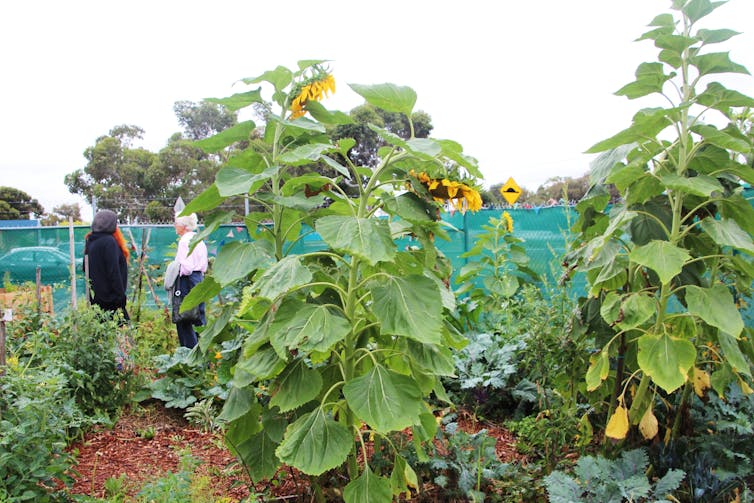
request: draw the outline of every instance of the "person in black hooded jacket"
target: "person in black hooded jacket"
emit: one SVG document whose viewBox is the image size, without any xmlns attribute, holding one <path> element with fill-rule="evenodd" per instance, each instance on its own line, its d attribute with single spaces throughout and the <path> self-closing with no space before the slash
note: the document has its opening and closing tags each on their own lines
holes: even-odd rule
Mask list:
<svg viewBox="0 0 754 503">
<path fill-rule="evenodd" d="M 117 214 L 110 210 L 100 210 L 94 217 L 91 227 L 92 231 L 86 236 L 84 253 L 85 261 L 88 265 L 88 275 L 90 283 L 90 302 L 106 311 L 115 313 L 120 310 L 125 320 L 130 319 L 126 309 L 126 295 L 129 251 L 122 234 L 117 225 Z"/>
</svg>

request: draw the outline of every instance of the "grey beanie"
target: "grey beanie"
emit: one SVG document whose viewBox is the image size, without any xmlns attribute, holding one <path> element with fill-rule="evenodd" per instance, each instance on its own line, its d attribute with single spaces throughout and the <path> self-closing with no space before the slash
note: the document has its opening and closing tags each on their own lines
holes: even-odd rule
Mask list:
<svg viewBox="0 0 754 503">
<path fill-rule="evenodd" d="M 91 227 L 93 232 L 102 232 L 111 233 L 115 232 L 117 224 L 117 214 L 110 210 L 101 210 L 94 216 Z"/>
</svg>

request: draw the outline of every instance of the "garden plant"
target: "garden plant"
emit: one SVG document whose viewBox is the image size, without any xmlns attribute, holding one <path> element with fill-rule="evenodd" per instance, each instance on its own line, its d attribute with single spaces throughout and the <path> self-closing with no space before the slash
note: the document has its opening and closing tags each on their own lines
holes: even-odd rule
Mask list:
<svg viewBox="0 0 754 503">
<path fill-rule="evenodd" d="M 214 101 L 234 110 L 253 105 L 264 108 L 266 123 L 257 135 L 253 121 L 244 122 L 197 144 L 209 152 L 226 151 L 227 159 L 213 186 L 187 205 L 185 212 L 213 210 L 229 197 L 247 195 L 258 210 L 245 218 L 253 243 L 233 243 L 220 249 L 211 274 L 187 296 L 186 306 L 210 299 L 224 287 L 252 279 L 226 319 L 226 326 L 213 326 L 214 339 L 201 335 L 202 347 L 231 336 L 241 343 L 230 390 L 220 418 L 226 422 L 226 442 L 242 458 L 253 480 L 272 477 L 282 462 L 310 476 L 317 498 L 325 501 L 326 472 L 343 468 L 348 481 L 342 493 L 346 501 L 391 501 L 393 496 L 417 487 L 415 471 L 397 452 L 391 473 L 376 473 L 370 466 L 367 442 L 390 442 L 389 433 L 410 428 L 417 443 L 432 439 L 437 426 L 428 397 L 446 398 L 440 377 L 454 374 L 451 350 L 465 344 L 444 315 L 455 308 L 455 299 L 449 288 L 450 265 L 432 243 L 447 236 L 438 219 L 443 202 L 464 210 L 478 210 L 482 203 L 473 181 L 479 174 L 475 161 L 454 141 L 414 137 L 411 117 L 417 96 L 412 89 L 391 84 L 349 86 L 373 106 L 408 117 L 408 137 L 371 125 L 384 143 L 376 168 L 355 165 L 348 155 L 357 142 L 350 138 L 330 139 L 334 126 L 351 121 L 346 114 L 326 110 L 318 101 L 335 89 L 335 82 L 324 61 L 301 61 L 296 71 L 281 67 L 242 82 L 272 86 L 272 102 L 262 100 L 262 87 Z M 323 249 L 296 254 L 296 245 L 314 230 L 322 240 Z M 203 235 L 231 217 L 221 212 L 208 223 Z"/>
<path fill-rule="evenodd" d="M 307 497 L 317 501 L 421 501 L 429 484 L 440 498 L 474 501 L 751 501 L 754 454 L 753 332 L 740 313 L 753 296 L 754 208 L 743 192 L 754 180 L 753 99 L 718 82 L 718 75 L 749 73 L 715 48 L 737 34 L 729 29 L 699 29 L 700 22 L 725 3 L 708 0 L 671 0 L 671 13 L 657 15 L 639 41 L 651 41 L 659 51 L 657 61 L 639 64 L 634 81 L 618 90 L 619 97 L 653 99 L 652 107 L 639 109 L 628 128 L 594 145 L 590 190 L 577 206 L 561 270 L 549 275 L 533 271 L 510 213 L 495 213 L 464 257 L 466 265 L 456 271 L 435 243 L 452 235 L 440 211 L 477 211 L 482 205 L 478 164 L 454 141 L 424 137 L 413 89 L 395 84 L 348 85 L 370 107 L 400 120 L 357 126 L 353 115 L 326 109 L 322 101 L 337 89 L 328 61 L 303 60 L 293 70 L 282 66 L 241 81 L 244 90 L 209 102 L 262 121 L 245 120 L 193 144 L 223 162 L 212 185 L 182 210 L 207 216 L 196 240 L 205 239 L 235 216 L 224 203 L 246 199 L 253 210 L 243 220 L 251 241 L 223 241 L 204 280 L 184 299 L 184 310 L 206 301 L 208 318 L 195 349 L 177 348 L 167 311 L 141 309 L 143 289 L 137 289 L 138 315 L 130 327 L 85 307 L 59 319 L 30 308 L 12 327 L 0 388 L 0 501 L 102 501 L 93 496 L 66 494 L 75 476 L 72 442 L 96 424 L 111 428 L 126 405 L 161 403 L 203 434 L 217 435 L 242 465 L 250 501 L 270 496 L 256 491 L 265 480 L 267 491 L 286 477 L 306 477 Z M 107 501 L 231 501 L 212 492 L 209 475 L 198 475 L 199 452 L 177 448 L 178 467 L 134 489 L 123 475 L 105 483 Z M 484 428 L 494 424 L 516 434 L 522 463 L 499 459 L 495 438 Z M 374 157 L 352 136 L 367 129 L 380 145 Z M 161 429 L 148 424 L 138 429 L 138 441 L 154 441 Z"/>
</svg>

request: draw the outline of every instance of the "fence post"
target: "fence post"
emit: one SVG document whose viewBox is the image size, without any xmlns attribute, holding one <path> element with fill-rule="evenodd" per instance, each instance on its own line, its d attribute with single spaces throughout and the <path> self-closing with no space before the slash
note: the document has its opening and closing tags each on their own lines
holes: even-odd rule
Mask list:
<svg viewBox="0 0 754 503">
<path fill-rule="evenodd" d="M 76 278 L 74 234 L 73 221 L 73 217 L 69 215 L 69 244 L 70 260 L 71 264 L 70 268 L 71 274 L 71 301 L 72 309 L 75 311 L 77 307 Z"/>
<path fill-rule="evenodd" d="M 0 376 L 5 375 L 6 357 L 6 326 L 4 322 L 12 320 L 12 312 L 9 308 L 8 310 L 3 309 L 0 313 Z"/>
</svg>

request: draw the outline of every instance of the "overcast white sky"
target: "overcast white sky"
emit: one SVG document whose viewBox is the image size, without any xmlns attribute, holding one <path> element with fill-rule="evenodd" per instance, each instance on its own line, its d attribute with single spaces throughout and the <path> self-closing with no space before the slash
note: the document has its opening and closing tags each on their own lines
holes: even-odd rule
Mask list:
<svg viewBox="0 0 754 503">
<path fill-rule="evenodd" d="M 632 79 L 638 63 L 655 60 L 656 51 L 649 41 L 635 42 L 656 15 L 667 12 L 672 0 L 531 0 L 523 2 L 420 0 L 384 0 L 369 3 L 350 0 L 311 1 L 169 0 L 90 1 L 29 0 L 0 3 L 0 45 L 3 54 L 0 87 L 0 184 L 24 190 L 50 211 L 55 205 L 82 201 L 66 189 L 63 176 L 86 165 L 82 152 L 117 124 L 139 125 L 147 132 L 142 146 L 157 152 L 180 127 L 173 112 L 174 101 L 228 96 L 240 89 L 232 85 L 241 78 L 254 77 L 281 64 L 293 69 L 299 59 L 330 59 L 339 92 L 323 104 L 346 112 L 363 101 L 346 84 L 393 83 L 412 87 L 418 94 L 417 108 L 430 114 L 435 127 L 433 137 L 459 141 L 467 154 L 477 157 L 487 186 L 514 178 L 520 186 L 534 190 L 552 176 L 581 176 L 593 157 L 582 154 L 593 144 L 627 127 L 634 112 L 650 103 L 612 95 Z M 714 49 L 730 51 L 731 59 L 754 72 L 754 0 L 730 0 L 701 23 L 706 28 L 729 28 L 743 33 Z M 721 81 L 732 88 L 754 97 L 754 77 L 720 76 Z"/>
</svg>

